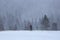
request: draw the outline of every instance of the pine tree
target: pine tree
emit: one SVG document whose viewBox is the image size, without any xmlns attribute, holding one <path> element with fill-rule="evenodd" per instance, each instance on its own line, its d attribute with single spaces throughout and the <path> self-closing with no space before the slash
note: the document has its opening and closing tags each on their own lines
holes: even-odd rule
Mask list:
<svg viewBox="0 0 60 40">
<path fill-rule="evenodd" d="M 1 16 L 0 17 L 0 31 L 3 30 L 4 30 L 3 22 Z"/>
<path fill-rule="evenodd" d="M 52 30 L 57 30 L 57 23 L 53 23 L 52 26 Z"/>
<path fill-rule="evenodd" d="M 41 23 L 42 24 L 42 28 L 43 30 L 47 30 L 49 26 L 49 20 L 47 16 L 45 15 Z"/>
</svg>

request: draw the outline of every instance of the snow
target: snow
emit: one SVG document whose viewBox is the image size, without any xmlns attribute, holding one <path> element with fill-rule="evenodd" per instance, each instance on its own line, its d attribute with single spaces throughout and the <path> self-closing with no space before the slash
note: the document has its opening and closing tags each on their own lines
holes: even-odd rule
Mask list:
<svg viewBox="0 0 60 40">
<path fill-rule="evenodd" d="M 60 32 L 58 31 L 1 31 L 0 34 L 0 40 L 60 40 Z"/>
</svg>

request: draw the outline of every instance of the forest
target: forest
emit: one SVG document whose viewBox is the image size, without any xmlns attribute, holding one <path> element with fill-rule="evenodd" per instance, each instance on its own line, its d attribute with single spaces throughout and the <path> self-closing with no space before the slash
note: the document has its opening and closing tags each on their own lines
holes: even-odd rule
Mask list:
<svg viewBox="0 0 60 40">
<path fill-rule="evenodd" d="M 14 16 L 10 15 L 7 17 L 8 18 L 6 22 L 4 22 L 6 18 L 2 17 L 4 18 L 2 18 L 0 15 L 0 30 L 56 30 L 60 30 L 60 29 L 58 29 L 58 24 L 55 22 L 53 22 L 51 23 L 47 15 L 43 15 L 45 16 L 41 19 L 39 19 L 39 21 L 35 20 L 36 21 L 32 20 L 32 21 L 27 20 L 29 21 L 24 20 L 23 23 L 20 18 L 20 21 L 18 17 L 17 16 L 14 20 Z"/>
<path fill-rule="evenodd" d="M 60 3 L 60 0 L 0 0 L 0 30 L 60 30 L 60 5 L 59 7 Z"/>
</svg>

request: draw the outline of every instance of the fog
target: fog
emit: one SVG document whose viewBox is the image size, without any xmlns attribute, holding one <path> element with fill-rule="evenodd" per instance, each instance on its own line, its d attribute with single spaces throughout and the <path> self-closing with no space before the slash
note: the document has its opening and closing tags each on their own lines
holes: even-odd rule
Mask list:
<svg viewBox="0 0 60 40">
<path fill-rule="evenodd" d="M 46 14 L 51 21 L 54 22 L 59 22 L 60 20 L 59 16 L 60 18 L 60 0 L 0 0 L 0 15 L 3 19 L 4 26 L 9 27 L 6 25 L 11 25 L 16 23 L 15 20 L 16 22 L 16 17 L 19 21 L 19 24 L 21 20 L 21 22 L 25 20 L 26 21 L 31 21 L 32 23 L 32 19 L 34 22 L 36 18 L 38 22 L 39 18 L 41 18 Z M 12 17 L 13 15 L 13 19 Z M 8 22 L 9 22 L 9 23 L 8 24 Z"/>
<path fill-rule="evenodd" d="M 6 14 L 8 12 L 10 14 L 14 15 L 15 13 L 18 15 L 19 14 L 22 16 L 22 19 L 26 19 L 27 18 L 27 19 L 31 19 L 32 18 L 42 17 L 45 14 L 49 15 L 49 16 L 52 16 L 52 15 L 56 17 L 57 16 L 56 14 L 58 14 L 59 15 L 59 11 L 60 9 L 59 9 L 60 6 L 59 6 L 59 3 L 60 1 L 59 0 L 0 0 L 0 10 L 1 11 L 0 14 L 2 14 L 2 15 L 8 15 Z M 18 13 L 16 13 L 16 10 L 18 11 Z M 57 13 L 56 13 L 57 12 Z M 55 15 L 56 15 L 56 16 Z"/>
</svg>

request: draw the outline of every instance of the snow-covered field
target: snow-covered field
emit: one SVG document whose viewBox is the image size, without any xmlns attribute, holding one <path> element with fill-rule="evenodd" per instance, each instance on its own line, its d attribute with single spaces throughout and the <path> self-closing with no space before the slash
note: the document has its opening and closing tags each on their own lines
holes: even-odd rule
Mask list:
<svg viewBox="0 0 60 40">
<path fill-rule="evenodd" d="M 1 31 L 0 34 L 0 40 L 60 40 L 60 32 L 58 31 Z"/>
</svg>

